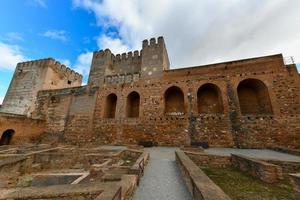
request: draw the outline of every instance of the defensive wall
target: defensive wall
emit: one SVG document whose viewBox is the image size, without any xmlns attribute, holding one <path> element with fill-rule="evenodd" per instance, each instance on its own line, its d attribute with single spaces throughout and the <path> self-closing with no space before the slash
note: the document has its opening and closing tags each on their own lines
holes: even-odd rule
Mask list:
<svg viewBox="0 0 300 200">
<path fill-rule="evenodd" d="M 76 144 L 83 144 L 94 143 L 99 144 L 110 143 L 114 144 L 137 143 L 144 141 L 151 141 L 160 145 L 185 145 L 201 143 L 207 143 L 211 146 L 234 146 L 244 148 L 260 148 L 282 146 L 292 148 L 300 148 L 300 80 L 295 64 L 286 65 L 281 54 L 201 66 L 170 70 L 168 57 L 163 38 L 145 40 L 141 51 L 119 55 L 115 55 L 108 50 L 94 52 L 88 85 L 67 88 L 40 90 L 37 94 L 35 109 L 32 113 L 32 118 L 45 120 L 46 125 L 44 134 L 58 135 L 58 141 Z"/>
</svg>

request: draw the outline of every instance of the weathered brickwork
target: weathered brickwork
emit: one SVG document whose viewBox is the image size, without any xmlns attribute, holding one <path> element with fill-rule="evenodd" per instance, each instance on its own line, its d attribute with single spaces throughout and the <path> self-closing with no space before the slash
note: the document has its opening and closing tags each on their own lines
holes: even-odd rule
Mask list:
<svg viewBox="0 0 300 200">
<path fill-rule="evenodd" d="M 227 156 L 213 155 L 202 152 L 200 153 L 185 151 L 184 152 L 196 165 L 201 166 L 207 166 L 207 165 L 219 167 L 224 167 L 231 166 L 231 156 Z"/>
<path fill-rule="evenodd" d="M 300 199 L 300 175 L 299 173 L 297 174 L 292 174 L 290 175 L 292 184 L 293 184 L 294 192 L 295 190 L 295 195 L 296 199 Z"/>
<path fill-rule="evenodd" d="M 23 143 L 30 142 L 37 140 L 42 133 L 44 132 L 45 128 L 45 124 L 44 120 L 33 119 L 20 115 L 12 114 L 0 113 L 0 131 L 1 135 L 0 140 L 0 145 L 3 145 L 11 143 L 19 144 Z"/>
<path fill-rule="evenodd" d="M 264 182 L 269 183 L 274 183 L 278 182 L 283 179 L 283 175 L 281 167 L 277 165 L 271 164 L 267 162 L 250 158 L 245 156 L 233 154 L 231 156 L 231 160 L 232 164 L 234 167 L 239 169 L 244 172 L 248 172 L 251 176 L 258 178 Z"/>
<path fill-rule="evenodd" d="M 119 55 L 113 55 L 110 50 L 94 52 L 88 85 L 79 87 L 51 90 L 43 90 L 38 93 L 35 110 L 32 115 L 34 118 L 45 119 L 46 123 L 45 133 L 57 134 L 62 141 L 78 144 L 95 143 L 137 143 L 141 141 L 151 141 L 160 145 L 186 145 L 199 142 L 206 142 L 211 146 L 230 146 L 256 148 L 282 146 L 290 148 L 300 148 L 300 79 L 295 65 L 285 65 L 281 54 L 257 58 L 222 63 L 181 69 L 170 70 L 167 52 L 163 38 L 153 39 L 149 41 L 145 40 L 141 51 Z"/>
<path fill-rule="evenodd" d="M 35 105 L 38 91 L 48 89 L 54 89 L 72 87 L 81 85 L 82 76 L 51 58 L 39 60 L 26 62 L 22 63 L 18 63 L 8 90 L 0 110 L 2 112 L 25 115 L 30 116 L 35 109 Z"/>
</svg>

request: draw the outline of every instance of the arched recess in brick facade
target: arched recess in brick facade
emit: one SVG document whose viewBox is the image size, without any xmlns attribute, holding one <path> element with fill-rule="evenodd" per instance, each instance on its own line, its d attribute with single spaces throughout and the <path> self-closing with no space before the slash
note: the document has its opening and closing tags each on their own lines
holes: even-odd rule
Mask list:
<svg viewBox="0 0 300 200">
<path fill-rule="evenodd" d="M 126 116 L 129 118 L 137 118 L 139 117 L 140 101 L 140 95 L 136 92 L 134 91 L 130 93 L 127 97 L 126 112 Z"/>
<path fill-rule="evenodd" d="M 113 94 L 109 94 L 106 98 L 106 100 L 104 112 L 104 118 L 115 118 L 116 107 L 117 103 L 117 98 L 116 94 L 112 93 Z"/>
<path fill-rule="evenodd" d="M 241 113 L 244 115 L 251 114 L 271 114 L 273 113 L 270 99 L 267 86 L 260 80 L 256 79 L 245 79 L 239 83 L 237 90 L 238 94 L 239 101 Z"/>
<path fill-rule="evenodd" d="M 4 131 L 1 137 L 0 142 L 0 146 L 3 145 L 9 145 L 15 132 L 13 129 L 9 129 L 5 131 Z"/>
<path fill-rule="evenodd" d="M 223 103 L 222 99 L 221 92 L 218 86 L 217 86 L 214 84 L 209 83 L 202 85 L 198 90 L 197 95 L 198 109 L 198 113 L 201 114 L 212 114 L 223 113 Z"/>
<path fill-rule="evenodd" d="M 165 103 L 165 114 L 168 115 L 181 115 L 185 113 L 184 102 L 184 94 L 180 88 L 175 86 L 172 86 L 166 90 L 164 97 Z"/>
</svg>

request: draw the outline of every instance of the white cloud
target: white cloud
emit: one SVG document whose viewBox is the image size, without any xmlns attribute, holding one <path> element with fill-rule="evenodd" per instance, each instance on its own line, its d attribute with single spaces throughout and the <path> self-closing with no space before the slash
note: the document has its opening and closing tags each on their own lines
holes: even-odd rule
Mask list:
<svg viewBox="0 0 300 200">
<path fill-rule="evenodd" d="M 6 44 L 0 41 L 0 53 L 1 57 L 0 62 L 0 69 L 7 69 L 14 70 L 15 68 L 17 63 L 25 60 L 25 57 L 18 46 L 16 45 L 12 45 Z"/>
<path fill-rule="evenodd" d="M 123 43 L 123 41 L 118 38 L 113 38 L 109 36 L 103 35 L 97 39 L 97 42 L 98 46 L 104 49 L 109 48 L 110 50 L 116 54 L 119 53 L 121 53 L 129 51 L 130 49 L 127 45 Z"/>
<path fill-rule="evenodd" d="M 89 74 L 90 67 L 92 59 L 93 53 L 94 52 L 86 52 L 81 54 L 77 57 L 76 62 L 72 68 L 77 72 L 85 76 Z"/>
<path fill-rule="evenodd" d="M 66 33 L 67 35 L 66 31 L 62 30 L 49 30 L 41 34 L 43 36 L 51 39 L 60 40 L 64 42 L 68 40 L 66 39 L 68 39 Z"/>
<path fill-rule="evenodd" d="M 4 99 L 4 97 L 2 96 L 0 96 L 0 105 L 1 105 Z"/>
<path fill-rule="evenodd" d="M 140 49 L 142 40 L 146 38 L 156 37 L 162 35 L 166 40 L 172 67 L 204 64 L 209 63 L 277 53 L 283 53 L 287 56 L 291 55 L 295 56 L 296 61 L 300 62 L 300 53 L 299 49 L 300 43 L 300 1 L 272 0 L 253 0 L 249 1 L 243 0 L 183 0 L 154 0 L 150 1 L 146 0 L 104 0 L 100 1 L 90 0 L 73 0 L 73 5 L 94 12 L 98 25 L 107 28 L 113 26 L 118 29 L 120 38 L 116 45 L 127 48 Z M 104 45 L 100 43 L 101 48 Z M 113 47 L 115 43 L 111 43 Z"/>
<path fill-rule="evenodd" d="M 61 61 L 60 59 L 60 63 L 68 67 L 72 66 L 71 65 L 71 64 L 70 60 L 66 59 L 62 59 Z"/>
</svg>

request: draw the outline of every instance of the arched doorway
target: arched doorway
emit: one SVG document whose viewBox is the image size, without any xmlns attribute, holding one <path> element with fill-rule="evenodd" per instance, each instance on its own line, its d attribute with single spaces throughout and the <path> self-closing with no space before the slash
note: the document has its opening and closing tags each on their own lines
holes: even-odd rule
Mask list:
<svg viewBox="0 0 300 200">
<path fill-rule="evenodd" d="M 240 82 L 237 89 L 240 107 L 241 112 L 243 115 L 252 114 L 271 114 L 273 113 L 270 99 L 267 87 L 263 82 L 257 79 L 247 79 Z"/>
<path fill-rule="evenodd" d="M 184 95 L 182 91 L 179 87 L 173 86 L 166 90 L 164 97 L 165 101 L 165 114 L 168 115 L 180 115 L 184 114 L 185 110 L 184 105 Z"/>
<path fill-rule="evenodd" d="M 104 110 L 104 118 L 115 118 L 116 107 L 117 103 L 117 96 L 113 93 L 107 96 Z"/>
<path fill-rule="evenodd" d="M 126 116 L 129 118 L 138 118 L 139 116 L 140 99 L 140 95 L 136 92 L 134 91 L 130 93 L 127 97 Z"/>
<path fill-rule="evenodd" d="M 223 104 L 222 100 L 221 93 L 220 89 L 215 85 L 210 83 L 209 83 L 202 85 L 198 90 L 197 94 L 198 108 L 198 113 L 201 114 L 212 114 L 223 113 Z"/>
<path fill-rule="evenodd" d="M 13 129 L 9 129 L 5 131 L 4 131 L 1 137 L 0 141 L 0 145 L 9 145 L 15 132 Z"/>
</svg>

